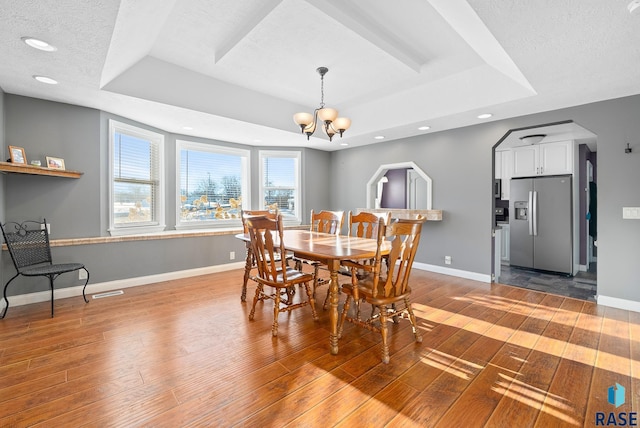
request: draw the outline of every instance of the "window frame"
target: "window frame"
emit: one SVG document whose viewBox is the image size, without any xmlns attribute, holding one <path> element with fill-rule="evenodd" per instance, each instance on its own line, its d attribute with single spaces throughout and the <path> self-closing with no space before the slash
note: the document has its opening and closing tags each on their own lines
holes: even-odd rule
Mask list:
<svg viewBox="0 0 640 428">
<path fill-rule="evenodd" d="M 109 119 L 109 158 L 108 162 L 109 182 L 109 198 L 108 209 L 109 227 L 108 232 L 113 236 L 160 232 L 165 230 L 166 226 L 165 221 L 165 214 L 164 191 L 165 187 L 164 166 L 164 149 L 165 135 L 111 119 Z M 154 207 L 155 217 L 152 221 L 143 223 L 126 225 L 127 224 L 115 224 L 114 219 L 114 187 L 115 181 L 114 172 L 115 134 L 117 133 L 129 135 L 133 137 L 150 141 L 157 151 L 157 158 L 155 167 L 157 172 L 155 190 Z"/>
<path fill-rule="evenodd" d="M 251 196 L 251 150 L 214 144 L 204 143 L 180 139 L 176 139 L 176 195 L 175 226 L 176 230 L 220 228 L 241 227 L 241 220 L 239 217 L 234 219 L 227 219 L 207 220 L 192 222 L 186 222 L 181 220 L 181 150 L 188 150 L 239 156 L 241 159 L 242 174 L 241 178 L 242 188 L 241 194 L 242 200 L 242 209 L 247 209 Z"/>
<path fill-rule="evenodd" d="M 259 162 L 259 181 L 258 185 L 259 199 L 261 202 L 265 200 L 265 191 L 266 189 L 264 185 L 264 158 L 292 158 L 296 160 L 295 183 L 295 191 L 294 191 L 296 200 L 294 212 L 295 212 L 294 216 L 283 216 L 283 223 L 286 225 L 300 225 L 302 222 L 302 212 L 301 208 L 302 204 L 302 176 L 301 172 L 302 164 L 302 155 L 301 151 L 293 150 L 286 151 L 284 150 L 259 150 L 258 156 Z M 264 209 L 264 207 L 260 207 L 259 209 Z"/>
</svg>

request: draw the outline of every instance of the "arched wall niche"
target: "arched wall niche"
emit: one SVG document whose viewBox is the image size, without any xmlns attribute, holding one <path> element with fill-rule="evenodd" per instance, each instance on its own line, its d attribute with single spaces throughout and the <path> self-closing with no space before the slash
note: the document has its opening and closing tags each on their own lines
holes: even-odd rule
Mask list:
<svg viewBox="0 0 640 428">
<path fill-rule="evenodd" d="M 390 170 L 399 169 L 403 169 L 412 170 L 414 174 L 424 181 L 420 184 L 420 188 L 425 190 L 426 195 L 422 203 L 424 206 L 411 207 L 416 209 L 431 210 L 432 208 L 432 180 L 421 168 L 411 161 L 409 162 L 405 162 L 380 165 L 379 167 L 367 183 L 366 192 L 366 198 L 367 208 L 370 209 L 378 208 L 376 205 L 376 201 L 378 197 L 378 183 L 384 178 L 386 173 Z"/>
</svg>

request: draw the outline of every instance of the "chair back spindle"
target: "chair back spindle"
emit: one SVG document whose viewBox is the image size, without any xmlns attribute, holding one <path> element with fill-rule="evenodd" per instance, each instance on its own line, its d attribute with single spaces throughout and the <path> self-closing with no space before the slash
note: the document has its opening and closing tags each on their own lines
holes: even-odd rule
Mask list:
<svg viewBox="0 0 640 428">
<path fill-rule="evenodd" d="M 374 297 L 378 297 L 377 293 L 384 290 L 384 297 L 398 296 L 406 293 L 409 287 L 409 278 L 420 239 L 422 226 L 424 219 L 420 218 L 418 219 L 400 219 L 388 226 L 386 236 L 391 242 L 391 248 L 388 257 L 388 267 L 386 281 L 383 287 L 374 287 Z"/>
<path fill-rule="evenodd" d="M 311 221 L 310 230 L 313 232 L 327 233 L 331 234 L 340 235 L 344 220 L 344 211 L 329 211 L 323 210 L 317 213 L 311 210 Z"/>
<path fill-rule="evenodd" d="M 378 231 L 379 219 L 383 220 L 384 225 L 388 225 L 390 222 L 391 212 L 381 213 L 361 212 L 357 214 L 353 214 L 350 210 L 348 217 L 348 227 L 347 236 L 353 236 L 374 239 L 376 238 Z"/>
<path fill-rule="evenodd" d="M 286 283 L 286 259 L 277 255 L 285 253 L 283 238 L 283 234 L 282 217 L 277 215 L 275 219 L 265 216 L 252 216 L 244 218 L 249 231 L 253 253 L 260 278 L 270 283 L 277 283 L 279 274 L 281 277 L 281 281 Z"/>
</svg>

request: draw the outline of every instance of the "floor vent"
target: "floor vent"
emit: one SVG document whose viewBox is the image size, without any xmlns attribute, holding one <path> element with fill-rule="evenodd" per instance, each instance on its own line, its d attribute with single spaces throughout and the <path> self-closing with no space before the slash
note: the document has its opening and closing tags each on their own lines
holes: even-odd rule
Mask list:
<svg viewBox="0 0 640 428">
<path fill-rule="evenodd" d="M 96 299 L 120 295 L 124 294 L 123 290 L 115 290 L 117 291 L 112 291 L 103 293 L 95 294 L 91 297 L 94 299 Z"/>
</svg>

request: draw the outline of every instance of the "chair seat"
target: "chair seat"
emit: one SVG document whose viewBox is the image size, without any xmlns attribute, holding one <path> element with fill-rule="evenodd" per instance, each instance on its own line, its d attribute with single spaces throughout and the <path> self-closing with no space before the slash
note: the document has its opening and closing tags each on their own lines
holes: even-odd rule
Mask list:
<svg viewBox="0 0 640 428">
<path fill-rule="evenodd" d="M 40 276 L 54 274 L 59 274 L 63 273 L 70 272 L 84 268 L 84 264 L 78 263 L 67 263 L 65 264 L 56 264 L 48 265 L 32 266 L 20 269 L 20 273 L 25 276 Z"/>
<path fill-rule="evenodd" d="M 369 303 L 375 306 L 380 305 L 385 305 L 397 302 L 409 297 L 411 293 L 411 290 L 408 286 L 404 293 L 396 295 L 393 289 L 388 296 L 384 296 L 384 282 L 379 283 L 376 295 L 381 297 L 373 297 L 372 281 L 366 279 L 364 280 L 360 280 L 358 287 L 358 292 L 359 298 L 364 298 Z M 351 283 L 341 285 L 342 291 L 351 295 L 353 295 L 353 288 Z"/>
<path fill-rule="evenodd" d="M 302 283 L 308 281 L 313 281 L 313 275 L 309 273 L 305 273 L 294 269 L 287 266 L 286 270 L 286 274 L 287 284 L 282 284 L 283 287 L 289 286 L 293 283 L 294 284 Z M 284 282 L 284 278 L 281 272 L 277 277 L 277 282 Z"/>
</svg>

